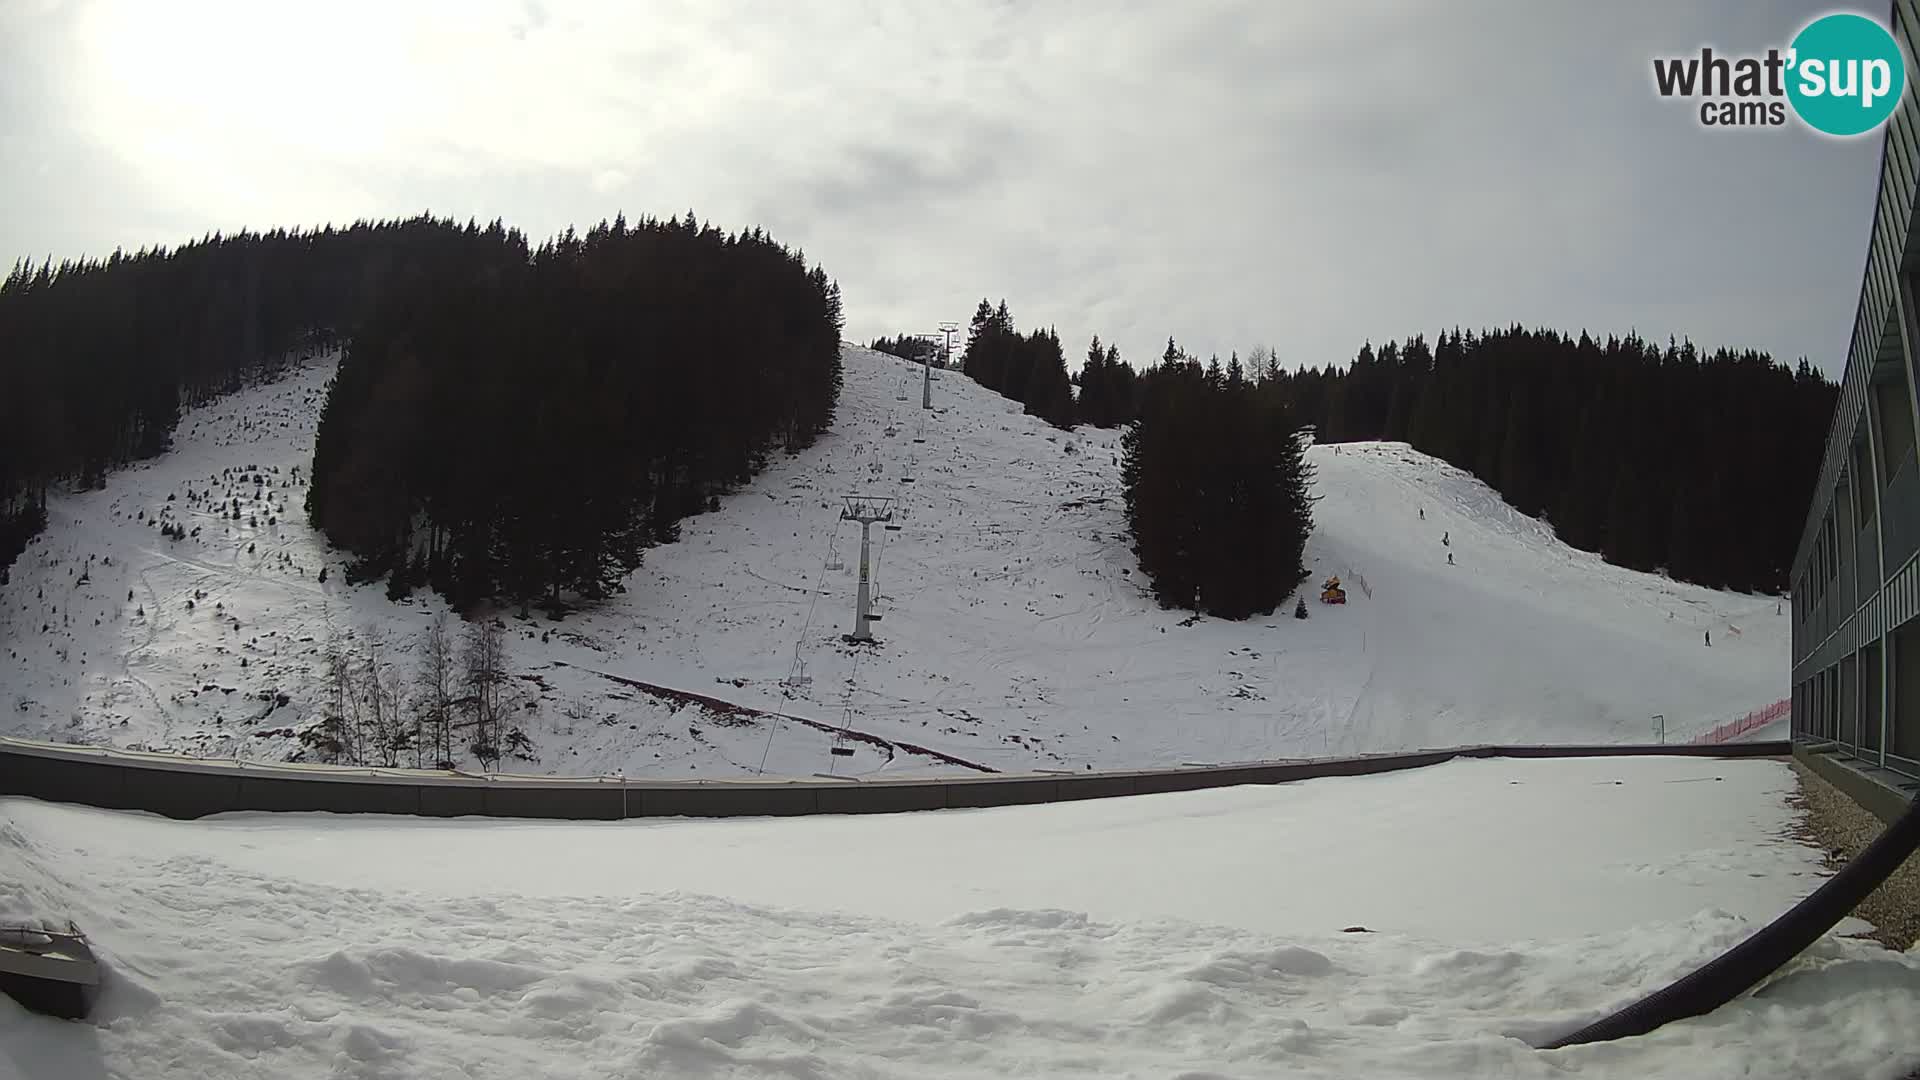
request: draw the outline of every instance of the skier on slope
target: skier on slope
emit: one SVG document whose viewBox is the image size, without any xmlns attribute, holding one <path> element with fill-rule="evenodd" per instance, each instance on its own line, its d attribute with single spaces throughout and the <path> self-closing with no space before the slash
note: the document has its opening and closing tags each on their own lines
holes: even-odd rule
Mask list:
<svg viewBox="0 0 1920 1080">
<path fill-rule="evenodd" d="M 1710 631 L 1705 631 L 1705 647 L 1711 647 L 1711 638 Z"/>
<path fill-rule="evenodd" d="M 1447 558 L 1448 565 L 1455 565 L 1453 556 L 1449 551 Z"/>
<path fill-rule="evenodd" d="M 1450 546 L 1450 533 L 1443 531 L 1443 538 L 1442 540 L 1443 546 Z"/>
</svg>

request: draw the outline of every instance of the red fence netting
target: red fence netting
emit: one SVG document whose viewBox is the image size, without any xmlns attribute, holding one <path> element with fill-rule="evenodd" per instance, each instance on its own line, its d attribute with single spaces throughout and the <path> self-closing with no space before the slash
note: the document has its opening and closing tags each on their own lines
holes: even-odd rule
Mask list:
<svg viewBox="0 0 1920 1080">
<path fill-rule="evenodd" d="M 1791 705 L 1791 699 L 1783 699 L 1762 708 L 1753 711 L 1737 719 L 1720 724 L 1708 732 L 1692 740 L 1693 744 L 1715 744 L 1724 742 L 1774 722 L 1788 715 Z"/>
</svg>

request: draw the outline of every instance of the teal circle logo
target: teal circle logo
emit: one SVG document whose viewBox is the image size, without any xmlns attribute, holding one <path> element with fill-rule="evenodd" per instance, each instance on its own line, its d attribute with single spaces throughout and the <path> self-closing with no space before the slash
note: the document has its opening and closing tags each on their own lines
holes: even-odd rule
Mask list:
<svg viewBox="0 0 1920 1080">
<path fill-rule="evenodd" d="M 1798 116 L 1812 128 L 1832 136 L 1854 136 L 1875 130 L 1887 120 L 1902 99 L 1907 75 L 1905 58 L 1896 40 L 1883 26 L 1871 19 L 1851 12 L 1826 15 L 1806 25 L 1792 41 L 1789 52 L 1787 96 Z"/>
</svg>

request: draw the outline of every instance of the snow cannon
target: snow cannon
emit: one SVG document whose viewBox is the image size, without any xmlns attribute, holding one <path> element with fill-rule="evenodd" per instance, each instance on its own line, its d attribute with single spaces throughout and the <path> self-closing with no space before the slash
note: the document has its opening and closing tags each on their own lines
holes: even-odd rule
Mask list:
<svg viewBox="0 0 1920 1080">
<path fill-rule="evenodd" d="M 1346 594 L 1337 576 L 1332 576 L 1324 583 L 1321 598 L 1323 603 L 1330 604 L 1346 604 Z"/>
</svg>

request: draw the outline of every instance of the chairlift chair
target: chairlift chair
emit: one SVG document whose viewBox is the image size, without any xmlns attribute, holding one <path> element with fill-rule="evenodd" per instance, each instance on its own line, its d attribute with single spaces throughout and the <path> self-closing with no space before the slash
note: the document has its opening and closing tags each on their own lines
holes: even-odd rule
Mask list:
<svg viewBox="0 0 1920 1080">
<path fill-rule="evenodd" d="M 843 714 L 842 726 L 835 732 L 830 749 L 830 754 L 835 757 L 852 757 L 855 752 L 854 746 L 849 745 L 848 724 L 851 718 L 851 710 L 847 709 Z"/>
<path fill-rule="evenodd" d="M 806 673 L 806 663 L 797 656 L 794 665 L 788 677 L 782 681 L 782 687 L 788 697 L 793 697 L 794 693 L 810 687 L 813 681 L 812 677 Z"/>
</svg>

